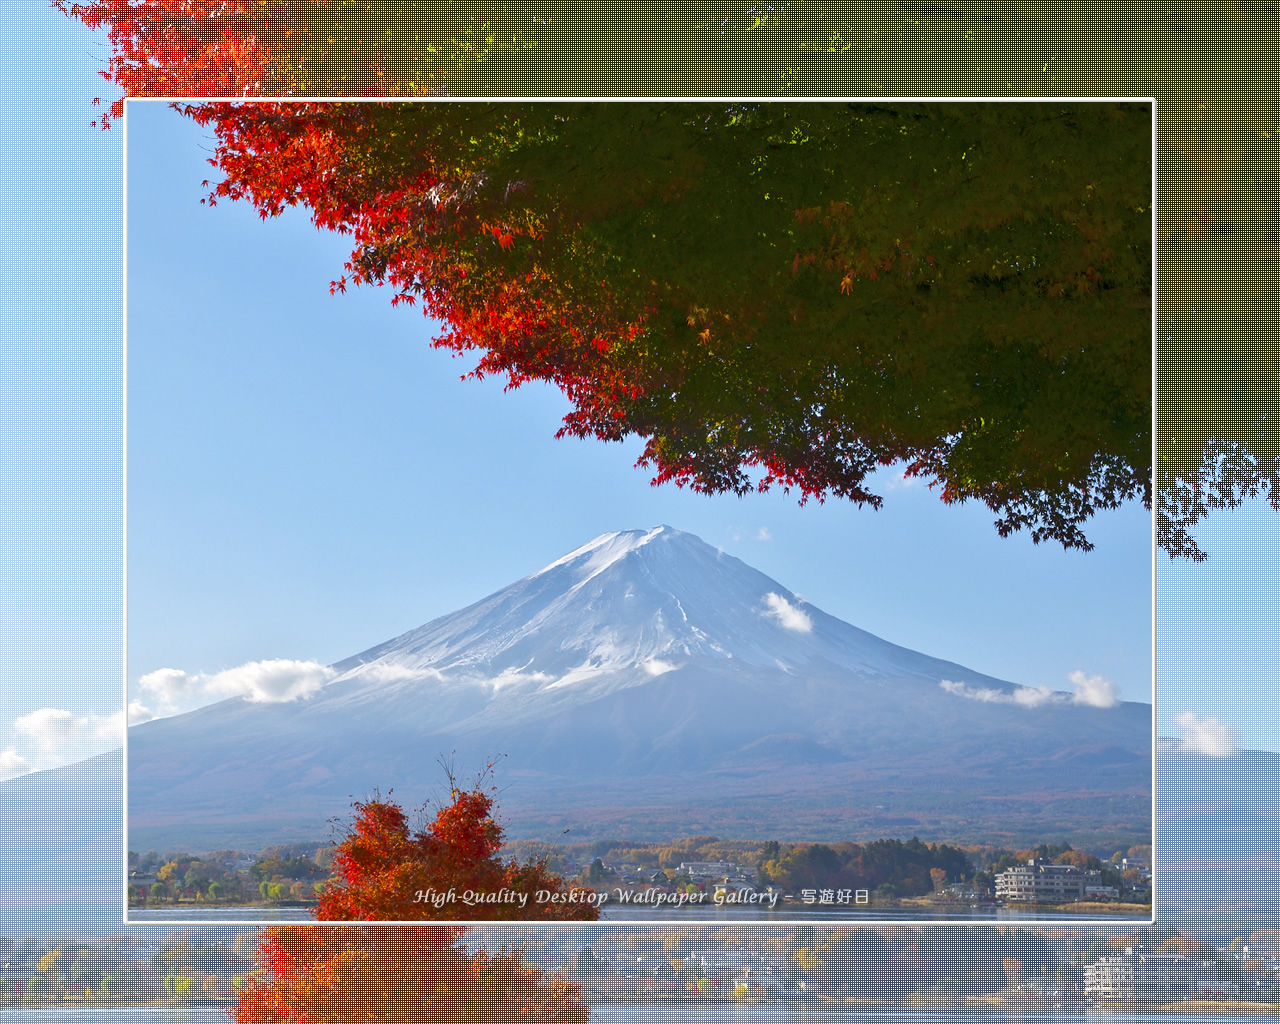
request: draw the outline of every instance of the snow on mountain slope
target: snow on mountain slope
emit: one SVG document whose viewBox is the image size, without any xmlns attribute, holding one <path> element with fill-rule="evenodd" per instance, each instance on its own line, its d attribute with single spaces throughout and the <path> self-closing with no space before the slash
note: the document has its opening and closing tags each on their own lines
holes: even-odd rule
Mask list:
<svg viewBox="0 0 1280 1024">
<path fill-rule="evenodd" d="M 605 534 L 482 600 L 336 664 L 337 677 L 306 700 L 262 705 L 238 698 L 132 728 L 129 733 L 130 827 L 204 829 L 303 827 L 345 810 L 350 797 L 377 787 L 411 791 L 431 774 L 435 759 L 456 751 L 467 772 L 504 753 L 503 772 L 531 786 L 514 800 L 513 823 L 534 806 L 542 817 L 521 827 L 552 830 L 566 808 L 588 805 L 619 827 L 658 828 L 635 807 L 651 802 L 669 821 L 706 816 L 708 808 L 754 828 L 803 804 L 823 821 L 861 821 L 875 804 L 930 801 L 935 813 L 999 822 L 1011 794 L 1028 793 L 1027 808 L 1075 807 L 1092 786 L 1115 821 L 1149 816 L 1150 705 L 1086 706 L 1061 698 L 1032 708 L 1011 699 L 1020 687 L 885 641 L 823 612 L 764 574 L 680 530 L 665 527 Z"/>
<path fill-rule="evenodd" d="M 545 691 L 612 679 L 611 689 L 622 671 L 631 686 L 698 660 L 737 659 L 740 663 L 794 672 L 817 663 L 838 666 L 862 677 L 916 678 L 932 684 L 966 670 L 892 644 L 823 613 L 757 570 L 684 532 L 663 525 L 654 529 L 604 534 L 539 571 L 458 612 L 447 615 L 335 665 L 343 673 L 325 696 L 384 693 L 388 684 L 422 681 L 468 683 L 496 692 L 515 687 Z M 981 677 L 985 684 L 1012 690 L 1011 685 Z M 367 681 L 369 688 L 350 685 Z"/>
</svg>

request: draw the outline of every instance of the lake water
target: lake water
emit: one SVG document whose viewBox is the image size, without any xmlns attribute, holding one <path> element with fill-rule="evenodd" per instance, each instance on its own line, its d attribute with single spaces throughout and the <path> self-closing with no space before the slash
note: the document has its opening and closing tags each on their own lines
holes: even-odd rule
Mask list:
<svg viewBox="0 0 1280 1024">
<path fill-rule="evenodd" d="M 873 1021 L 883 1024 L 1005 1024 L 1048 1022 L 1055 1024 L 1183 1024 L 1257 1024 L 1270 1018 L 1262 1017 L 1156 1014 L 1124 1014 L 1082 1010 L 1006 1011 L 994 1008 L 965 1011 L 951 1009 L 921 1010 L 910 1008 L 862 1006 L 853 1007 L 769 1005 L 695 1004 L 671 1005 L 593 1006 L 591 1020 L 605 1024 L 639 1024 L 675 1022 L 740 1022 L 744 1024 L 838 1024 Z"/>
<path fill-rule="evenodd" d="M 623 923 L 655 922 L 665 925 L 684 923 L 746 924 L 773 923 L 788 925 L 798 922 L 816 924 L 871 922 L 922 922 L 942 920 L 952 923 L 1010 923 L 1029 924 L 1039 921 L 1069 921 L 1081 924 L 1108 923 L 1141 924 L 1147 919 L 1137 914 L 1107 918 L 1062 911 L 1037 911 L 990 905 L 922 908 L 915 906 L 864 908 L 810 906 L 801 908 L 717 907 L 712 903 L 687 905 L 678 909 L 668 908 L 659 911 L 647 906 L 606 903 L 600 920 Z M 202 906 L 129 909 L 129 924 L 144 923 L 168 924 L 183 923 L 213 924 L 308 922 L 313 920 L 305 907 L 203 907 Z"/>
<path fill-rule="evenodd" d="M 6 1024 L 49 1024 L 66 1021 L 72 1024 L 229 1024 L 230 1017 L 224 1009 L 211 1007 L 191 1008 L 149 1007 L 93 1007 L 59 1006 L 34 1008 L 24 1007 L 5 1007 L 3 1018 Z"/>
<path fill-rule="evenodd" d="M 716 1024 L 832 1024 L 873 1021 L 882 1024 L 1018 1024 L 1170 1024 L 1256 1024 L 1269 1018 L 1232 1016 L 1112 1013 L 1084 1011 L 1077 1009 L 1011 1012 L 998 1010 L 921 1010 L 891 1007 L 813 1007 L 776 1004 L 756 1005 L 675 1003 L 669 1004 L 605 1005 L 593 1007 L 591 1021 L 606 1024 L 674 1024 L 681 1022 Z M 229 1015 L 221 1008 L 111 1007 L 64 1007 L 36 1008 L 5 1007 L 5 1024 L 49 1024 L 66 1021 L 75 1024 L 228 1024 Z"/>
<path fill-rule="evenodd" d="M 313 920 L 306 907 L 283 907 L 277 908 L 258 906 L 236 907 L 213 907 L 194 905 L 181 907 L 149 908 L 129 908 L 127 924 L 152 923 L 169 925 L 190 922 L 201 924 L 232 925 L 241 922 L 252 924 L 304 921 L 309 922 Z"/>
<path fill-rule="evenodd" d="M 761 907 L 717 907 L 712 902 L 655 913 L 652 909 L 634 905 L 605 904 L 602 920 L 625 922 L 660 921 L 663 925 L 684 922 L 749 923 L 775 922 L 781 924 L 807 923 L 818 924 L 867 922 L 923 922 L 944 920 L 950 923 L 979 922 L 998 922 L 1070 921 L 1081 923 L 1142 923 L 1146 918 L 1132 915 L 1107 918 L 1063 911 L 1043 910 L 1036 911 L 993 905 L 967 905 L 922 907 L 913 905 L 860 908 L 840 906 Z"/>
</svg>

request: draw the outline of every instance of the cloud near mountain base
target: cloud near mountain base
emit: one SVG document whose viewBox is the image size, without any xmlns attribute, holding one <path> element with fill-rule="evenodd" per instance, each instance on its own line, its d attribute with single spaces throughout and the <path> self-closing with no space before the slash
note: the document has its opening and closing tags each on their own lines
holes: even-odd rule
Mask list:
<svg viewBox="0 0 1280 1024">
<path fill-rule="evenodd" d="M 795 632 L 808 633 L 814 628 L 810 616 L 800 608 L 792 604 L 782 595 L 770 592 L 764 598 L 765 614 L 773 619 L 784 628 Z"/>
<path fill-rule="evenodd" d="M 1118 703 L 1117 688 L 1114 683 L 1100 676 L 1088 676 L 1080 671 L 1074 671 L 1069 677 L 1074 689 L 1072 693 L 1052 690 L 1047 687 L 1017 687 L 1010 691 L 987 687 L 974 687 L 962 682 L 941 679 L 939 685 L 946 693 L 965 698 L 990 703 L 1014 704 L 1030 708 L 1048 705 L 1083 705 L 1101 708 L 1115 707 Z"/>
<path fill-rule="evenodd" d="M 41 754 L 60 754 L 71 750 L 88 749 L 119 745 L 122 737 L 123 717 L 120 713 L 104 716 L 90 714 L 77 717 L 65 709 L 43 708 L 13 720 L 13 728 Z"/>
<path fill-rule="evenodd" d="M 31 771 L 31 763 L 11 747 L 0 752 L 0 780 L 13 778 Z"/>
<path fill-rule="evenodd" d="M 68 710 L 44 707 L 13 719 L 11 724 L 14 741 L 0 751 L 0 779 L 9 779 L 32 772 L 46 770 L 97 755 L 122 744 L 124 731 L 124 716 L 122 712 L 108 715 L 87 714 L 77 715 Z"/>
<path fill-rule="evenodd" d="M 1235 753 L 1237 748 L 1237 731 L 1217 718 L 1211 717 L 1202 719 L 1190 712 L 1185 712 L 1178 716 L 1178 723 L 1183 731 L 1181 745 L 1183 750 L 1196 752 L 1210 757 L 1221 758 L 1229 757 Z"/>
<path fill-rule="evenodd" d="M 284 659 L 271 659 L 251 662 L 214 674 L 188 673 L 178 669 L 162 668 L 139 678 L 138 688 L 155 707 L 154 713 L 140 700 L 130 704 L 131 722 L 150 716 L 168 716 L 218 700 L 239 696 L 255 703 L 278 703 L 308 698 L 338 675 L 333 669 L 315 662 Z"/>
</svg>

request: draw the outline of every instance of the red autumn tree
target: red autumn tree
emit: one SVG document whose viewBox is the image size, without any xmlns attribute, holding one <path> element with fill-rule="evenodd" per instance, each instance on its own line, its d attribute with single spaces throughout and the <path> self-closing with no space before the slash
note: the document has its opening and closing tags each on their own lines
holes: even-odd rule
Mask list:
<svg viewBox="0 0 1280 1024">
<path fill-rule="evenodd" d="M 231 1015 L 238 1024 L 350 1024 L 355 1021 L 392 1022 L 412 1021 L 537 1022 L 544 1024 L 576 1024 L 589 1020 L 590 1010 L 581 1000 L 581 985 L 546 976 L 515 952 L 495 954 L 465 949 L 459 941 L 464 929 L 444 926 L 363 927 L 281 926 L 266 929 L 258 950 L 259 969 L 250 979 Z"/>
<path fill-rule="evenodd" d="M 1082 525 L 1094 512 L 1151 495 L 1151 237 L 1149 109 L 1131 104 L 1043 107 L 907 104 L 738 105 L 212 104 L 184 108 L 218 135 L 214 164 L 225 174 L 208 198 L 248 200 L 264 218 L 303 205 L 318 226 L 353 235 L 354 250 L 335 292 L 352 283 L 390 286 L 394 303 L 420 304 L 442 328 L 434 344 L 480 355 L 474 373 L 555 383 L 574 404 L 559 433 L 612 441 L 639 434 L 655 478 L 707 492 L 795 489 L 803 498 L 832 496 L 880 506 L 866 479 L 880 466 L 897 464 L 937 485 L 944 502 L 981 501 L 997 513 L 996 528 L 1089 550 Z"/>
<path fill-rule="evenodd" d="M 238 1024 L 346 1024 L 353 1021 L 468 1021 L 513 1024 L 520 1021 L 578 1024 L 591 1017 L 579 984 L 546 975 L 513 950 L 495 953 L 463 946 L 464 927 L 450 926 L 276 926 L 265 931 L 258 949 L 259 970 L 252 975 L 231 1015 Z M 565 897 L 590 893 L 564 884 L 538 861 L 521 865 L 497 860 L 503 833 L 492 817 L 493 798 L 478 785 L 468 792 L 456 788 L 451 777 L 451 800 L 422 831 L 411 834 L 403 810 L 392 801 L 376 799 L 356 804 L 357 817 L 332 858 L 337 880 L 324 891 L 314 916 L 323 921 L 448 920 L 468 917 L 590 920 L 599 915 L 593 904 L 536 900 L 531 894 L 528 913 L 512 913 L 510 904 L 484 904 L 468 909 L 463 902 L 444 904 L 439 910 L 413 899 L 418 887 L 442 891 L 550 893 Z"/>
<path fill-rule="evenodd" d="M 502 829 L 492 817 L 493 797 L 479 785 L 467 792 L 451 785 L 451 800 L 420 830 L 411 832 L 405 812 L 391 800 L 376 799 L 355 804 L 356 817 L 333 855 L 334 879 L 323 889 L 313 915 L 320 921 L 597 920 L 600 914 L 593 890 L 566 882 L 547 869 L 545 860 L 501 860 Z"/>
<path fill-rule="evenodd" d="M 1100 859 L 1082 851 L 1069 850 L 1057 855 L 1054 859 L 1055 864 L 1075 866 L 1084 870 L 1099 870 L 1102 866 Z"/>
<path fill-rule="evenodd" d="M 824 92 L 835 64 L 847 61 L 849 47 L 863 48 L 857 66 L 900 68 L 920 59 L 931 69 L 960 66 L 974 47 L 1005 53 L 1013 63 L 1039 61 L 1038 40 L 1066 31 L 1082 41 L 1096 37 L 1102 23 L 1085 15 L 1073 21 L 1057 10 L 1028 7 L 1001 18 L 976 20 L 952 9 L 873 11 L 882 31 L 866 35 L 869 5 L 794 3 L 729 11 L 723 3 L 630 4 L 622 21 L 614 5 L 472 3 L 467 0 L 386 5 L 341 0 L 53 0 L 54 7 L 109 36 L 108 66 L 100 74 L 128 96 L 226 97 L 504 95 L 623 96 L 668 89 L 680 95 L 758 96 Z M 1280 447 L 1276 443 L 1276 399 L 1266 318 L 1204 312 L 1227 293 L 1244 305 L 1267 306 L 1275 278 L 1253 244 L 1223 245 L 1222 240 L 1273 238 L 1265 204 L 1231 201 L 1248 190 L 1251 169 L 1266 162 L 1270 136 L 1236 124 L 1231 107 L 1200 102 L 1215 89 L 1213 57 L 1224 37 L 1247 30 L 1251 12 L 1227 5 L 1200 12 L 1190 33 L 1176 12 L 1135 18 L 1132 95 L 1156 95 L 1161 103 L 1160 161 L 1171 168 L 1158 224 L 1161 252 L 1160 426 L 1156 518 L 1160 545 L 1173 557 L 1206 558 L 1192 530 L 1212 509 L 1233 508 L 1260 494 L 1280 509 Z M 1174 74 L 1142 56 L 1171 46 L 1194 56 Z M 100 120 L 104 128 L 123 111 L 117 99 Z M 945 69 L 934 92 L 949 91 Z M 1247 89 L 1234 101 L 1250 109 Z M 1198 79 L 1186 69 L 1207 68 Z"/>
<path fill-rule="evenodd" d="M 355 0 L 51 0 L 55 8 L 108 35 L 111 53 L 102 77 L 130 96 L 235 97 L 352 96 L 422 97 L 489 92 L 496 78 L 510 95 L 539 95 L 553 80 L 570 95 L 633 94 L 635 77 L 659 67 L 719 68 L 719 81 L 731 95 L 762 95 L 778 87 L 778 74 L 758 60 L 778 46 L 795 56 L 809 45 L 825 46 L 832 34 L 848 33 L 856 17 L 840 11 L 807 11 L 784 30 L 779 24 L 789 13 L 751 8 L 727 12 L 723 3 L 693 0 L 679 6 L 637 3 L 628 6 L 625 24 L 614 4 L 546 3 L 538 5 L 452 0 L 446 3 L 403 0 L 395 4 L 372 4 Z M 104 128 L 123 113 L 123 100 L 113 102 L 100 121 Z"/>
</svg>

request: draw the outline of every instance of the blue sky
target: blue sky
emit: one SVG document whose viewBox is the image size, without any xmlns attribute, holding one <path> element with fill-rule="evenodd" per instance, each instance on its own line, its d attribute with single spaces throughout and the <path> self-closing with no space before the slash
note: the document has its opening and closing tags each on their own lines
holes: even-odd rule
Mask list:
<svg viewBox="0 0 1280 1024">
<path fill-rule="evenodd" d="M 641 446 L 553 439 L 568 403 L 553 389 L 534 384 L 504 394 L 501 381 L 459 381 L 471 364 L 430 348 L 433 325 L 416 310 L 390 308 L 390 294 L 373 288 L 329 296 L 350 245 L 312 227 L 301 210 L 265 223 L 245 204 L 200 205 L 213 137 L 162 104 L 129 106 L 129 679 L 135 695 L 152 714 L 160 709 L 135 683 L 163 667 L 203 676 L 269 658 L 328 664 L 480 598 L 606 531 L 669 523 L 744 559 L 817 606 L 887 639 L 1023 685 L 1071 691 L 1071 673 L 1110 680 L 1122 699 L 1150 701 L 1150 515 L 1138 504 L 1097 517 L 1089 530 L 1097 550 L 1087 554 L 997 535 L 984 507 L 947 508 L 924 486 L 884 474 L 885 504 L 879 513 L 840 502 L 803 506 L 783 494 L 712 498 L 650 484 L 646 472 L 632 468 Z"/>
<path fill-rule="evenodd" d="M 121 744 L 120 685 L 123 612 L 121 597 L 121 271 L 121 138 L 91 129 L 92 101 L 106 86 L 97 76 L 104 50 L 91 34 L 40 1 L 6 5 L 0 44 L 0 419 L 0 778 L 77 759 Z"/>
</svg>

